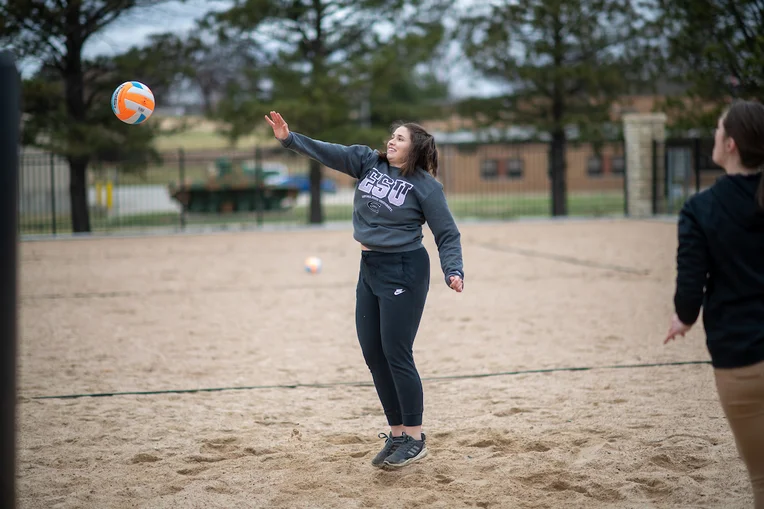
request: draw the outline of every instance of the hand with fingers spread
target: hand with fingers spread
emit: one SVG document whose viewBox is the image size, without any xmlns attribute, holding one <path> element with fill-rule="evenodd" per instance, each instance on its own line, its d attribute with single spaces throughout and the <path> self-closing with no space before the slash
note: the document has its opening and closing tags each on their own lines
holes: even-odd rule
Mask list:
<svg viewBox="0 0 764 509">
<path fill-rule="evenodd" d="M 281 115 L 278 112 L 270 111 L 271 117 L 270 119 L 268 115 L 265 115 L 265 119 L 272 128 L 276 138 L 283 141 L 288 137 L 290 131 L 287 124 Z"/>
<path fill-rule="evenodd" d="M 678 335 L 683 336 L 691 329 L 692 325 L 687 325 L 681 322 L 677 315 L 675 314 L 672 319 L 667 335 L 663 343 L 666 344 L 673 339 Z"/>
<path fill-rule="evenodd" d="M 456 291 L 458 293 L 462 293 L 464 284 L 462 278 L 459 276 L 450 276 L 450 288 Z"/>
</svg>

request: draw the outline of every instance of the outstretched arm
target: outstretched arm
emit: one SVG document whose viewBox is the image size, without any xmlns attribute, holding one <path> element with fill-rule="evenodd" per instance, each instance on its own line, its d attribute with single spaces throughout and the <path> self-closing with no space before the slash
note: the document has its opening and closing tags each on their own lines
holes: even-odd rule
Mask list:
<svg viewBox="0 0 764 509">
<path fill-rule="evenodd" d="M 284 147 L 315 160 L 328 167 L 357 178 L 361 177 L 363 170 L 376 154 L 370 147 L 359 145 L 348 146 L 315 140 L 301 134 L 290 132 L 287 124 L 279 113 L 272 111 L 270 119 L 266 114 L 265 119 L 272 128 L 275 136 Z"/>
</svg>

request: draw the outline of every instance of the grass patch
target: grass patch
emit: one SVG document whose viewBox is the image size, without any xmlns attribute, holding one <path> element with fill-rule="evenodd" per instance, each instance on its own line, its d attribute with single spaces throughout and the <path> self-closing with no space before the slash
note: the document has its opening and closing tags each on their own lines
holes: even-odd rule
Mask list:
<svg viewBox="0 0 764 509">
<path fill-rule="evenodd" d="M 547 195 L 481 195 L 468 197 L 463 196 L 447 198 L 453 215 L 457 218 L 482 219 L 494 220 L 499 219 L 510 219 L 520 217 L 538 217 L 551 216 L 551 198 Z M 600 194 L 572 194 L 568 196 L 568 214 L 572 216 L 595 216 L 623 214 L 624 210 L 624 198 L 622 193 Z"/>
<path fill-rule="evenodd" d="M 456 220 L 470 219 L 487 220 L 506 220 L 523 217 L 550 217 L 550 197 L 538 195 L 476 195 L 472 196 L 450 196 L 447 201 Z M 261 216 L 254 212 L 225 214 L 185 214 L 185 224 L 191 226 L 222 226 L 240 223 L 254 225 L 261 224 L 308 225 L 308 206 L 298 206 L 284 211 L 264 211 Z M 181 226 L 181 216 L 177 213 L 150 213 L 110 218 L 95 209 L 91 214 L 91 227 L 93 232 L 113 232 L 168 227 L 173 228 Z M 603 194 L 571 194 L 568 200 L 569 216 L 592 217 L 624 214 L 624 197 L 617 193 Z M 51 216 L 22 217 L 19 224 L 21 234 L 44 235 L 53 233 L 53 220 Z M 324 220 L 328 222 L 352 220 L 352 204 L 323 204 Z M 71 220 L 67 217 L 56 217 L 56 233 L 71 233 Z"/>
</svg>

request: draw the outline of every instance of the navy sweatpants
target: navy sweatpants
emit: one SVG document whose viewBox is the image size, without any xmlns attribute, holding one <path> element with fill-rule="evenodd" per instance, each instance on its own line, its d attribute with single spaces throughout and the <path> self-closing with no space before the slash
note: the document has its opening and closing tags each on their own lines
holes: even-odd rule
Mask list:
<svg viewBox="0 0 764 509">
<path fill-rule="evenodd" d="M 379 398 L 390 426 L 418 426 L 422 424 L 423 402 L 422 384 L 413 359 L 413 344 L 422 316 L 430 283 L 430 262 L 427 250 L 423 247 L 412 251 L 397 253 L 385 253 L 373 251 L 362 251 L 356 301 L 356 322 L 357 334 L 365 361 L 370 370 Z"/>
</svg>

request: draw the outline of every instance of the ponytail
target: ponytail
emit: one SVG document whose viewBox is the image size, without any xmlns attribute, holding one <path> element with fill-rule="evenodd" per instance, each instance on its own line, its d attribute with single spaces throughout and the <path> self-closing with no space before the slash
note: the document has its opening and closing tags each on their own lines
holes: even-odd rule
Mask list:
<svg viewBox="0 0 764 509">
<path fill-rule="evenodd" d="M 428 139 L 425 146 L 426 150 L 425 155 L 425 163 L 424 167 L 433 177 L 437 177 L 438 169 L 438 152 L 436 144 L 433 136 L 428 134 Z"/>
</svg>

